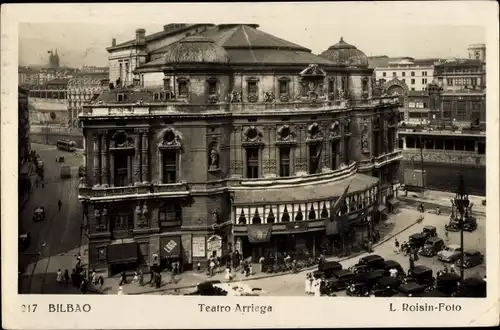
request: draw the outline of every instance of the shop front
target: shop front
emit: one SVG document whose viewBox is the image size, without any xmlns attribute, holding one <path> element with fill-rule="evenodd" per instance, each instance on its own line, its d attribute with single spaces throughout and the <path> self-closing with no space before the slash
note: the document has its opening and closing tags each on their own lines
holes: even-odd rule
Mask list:
<svg viewBox="0 0 500 330">
<path fill-rule="evenodd" d="M 137 242 L 132 242 L 111 244 L 107 246 L 107 259 L 109 267 L 109 276 L 113 276 L 122 272 L 131 272 L 136 270 L 139 264 L 138 256 L 139 256 L 138 250 L 139 250 Z"/>
<path fill-rule="evenodd" d="M 172 263 L 179 262 L 182 271 L 183 264 L 182 255 L 182 242 L 180 236 L 169 236 L 165 237 L 160 237 L 160 269 L 167 269 L 165 268 L 171 269 Z"/>
</svg>

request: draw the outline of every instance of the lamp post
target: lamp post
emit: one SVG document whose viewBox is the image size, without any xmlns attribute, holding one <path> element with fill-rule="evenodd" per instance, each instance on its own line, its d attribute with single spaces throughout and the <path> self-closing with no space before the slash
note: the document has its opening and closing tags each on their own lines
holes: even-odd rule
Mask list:
<svg viewBox="0 0 500 330">
<path fill-rule="evenodd" d="M 460 241 L 461 253 L 460 258 L 461 264 L 460 271 L 460 275 L 462 282 L 464 279 L 464 230 L 463 226 L 464 220 L 464 213 L 466 217 L 468 212 L 469 202 L 468 194 L 466 191 L 464 180 L 462 175 L 460 175 L 458 188 L 456 192 L 454 200 L 456 208 L 460 214 L 460 218 L 459 222 L 460 228 Z"/>
</svg>

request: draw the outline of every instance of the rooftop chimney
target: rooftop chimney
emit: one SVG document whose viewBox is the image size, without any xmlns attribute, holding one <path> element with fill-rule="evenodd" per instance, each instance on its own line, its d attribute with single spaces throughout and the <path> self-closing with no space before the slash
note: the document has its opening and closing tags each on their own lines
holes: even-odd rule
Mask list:
<svg viewBox="0 0 500 330">
<path fill-rule="evenodd" d="M 145 39 L 146 30 L 141 28 L 136 30 L 136 42 L 139 43 L 145 43 L 146 40 Z"/>
<path fill-rule="evenodd" d="M 112 38 L 112 47 L 116 46 L 116 38 Z"/>
</svg>

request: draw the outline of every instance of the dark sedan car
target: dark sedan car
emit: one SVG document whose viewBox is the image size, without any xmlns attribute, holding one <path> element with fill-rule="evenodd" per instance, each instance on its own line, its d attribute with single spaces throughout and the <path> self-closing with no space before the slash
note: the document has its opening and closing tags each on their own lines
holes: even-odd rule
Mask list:
<svg viewBox="0 0 500 330">
<path fill-rule="evenodd" d="M 461 262 L 460 258 L 456 261 L 456 265 L 460 267 L 469 268 L 482 264 L 484 261 L 484 257 L 479 251 L 475 250 L 465 250 L 464 253 L 464 263 L 462 266 L 462 260 Z"/>
<path fill-rule="evenodd" d="M 332 277 L 326 280 L 326 286 L 328 291 L 338 291 L 343 290 L 346 288 L 346 284 L 353 281 L 356 277 L 356 274 L 348 270 L 340 270 L 333 272 Z"/>
</svg>

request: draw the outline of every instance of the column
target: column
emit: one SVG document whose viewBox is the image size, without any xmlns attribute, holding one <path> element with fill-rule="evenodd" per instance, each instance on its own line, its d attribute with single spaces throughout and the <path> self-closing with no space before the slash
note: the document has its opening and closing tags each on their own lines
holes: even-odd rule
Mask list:
<svg viewBox="0 0 500 330">
<path fill-rule="evenodd" d="M 93 170 L 92 174 L 93 178 L 93 186 L 99 186 L 100 184 L 100 156 L 100 152 L 99 135 L 95 134 L 93 136 Z"/>
<path fill-rule="evenodd" d="M 133 173 L 133 184 L 136 185 L 140 183 L 141 181 L 141 140 L 140 131 L 136 129 L 134 139 L 134 152 Z M 128 158 L 132 158 L 131 156 Z"/>
<path fill-rule="evenodd" d="M 86 140 L 86 136 L 84 133 L 83 137 L 83 141 L 82 139 L 83 148 L 82 159 L 83 164 L 81 164 L 85 167 L 87 167 L 87 149 Z"/>
<path fill-rule="evenodd" d="M 162 150 L 158 149 L 157 148 L 158 156 L 158 167 L 159 171 L 158 175 L 160 183 L 160 184 L 163 183 L 163 154 Z"/>
<path fill-rule="evenodd" d="M 142 137 L 142 182 L 146 185 L 149 181 L 149 137 L 148 130 L 144 130 L 141 135 Z"/>
<path fill-rule="evenodd" d="M 107 131 L 102 132 L 101 141 L 101 164 L 102 168 L 101 173 L 101 182 L 104 188 L 109 186 L 108 175 L 108 152 L 107 135 Z"/>
<path fill-rule="evenodd" d="M 128 156 L 127 157 L 127 166 L 128 180 L 128 184 L 130 187 L 133 183 L 132 168 L 132 156 L 130 155 Z"/>
<path fill-rule="evenodd" d="M 403 145 L 403 150 L 406 150 L 407 149 L 406 142 L 406 137 L 402 137 Z"/>
<path fill-rule="evenodd" d="M 114 154 L 109 153 L 109 164 L 110 162 L 109 171 L 109 176 L 110 180 L 109 185 L 112 187 L 114 187 L 114 177 L 115 171 L 114 158 Z"/>
</svg>

